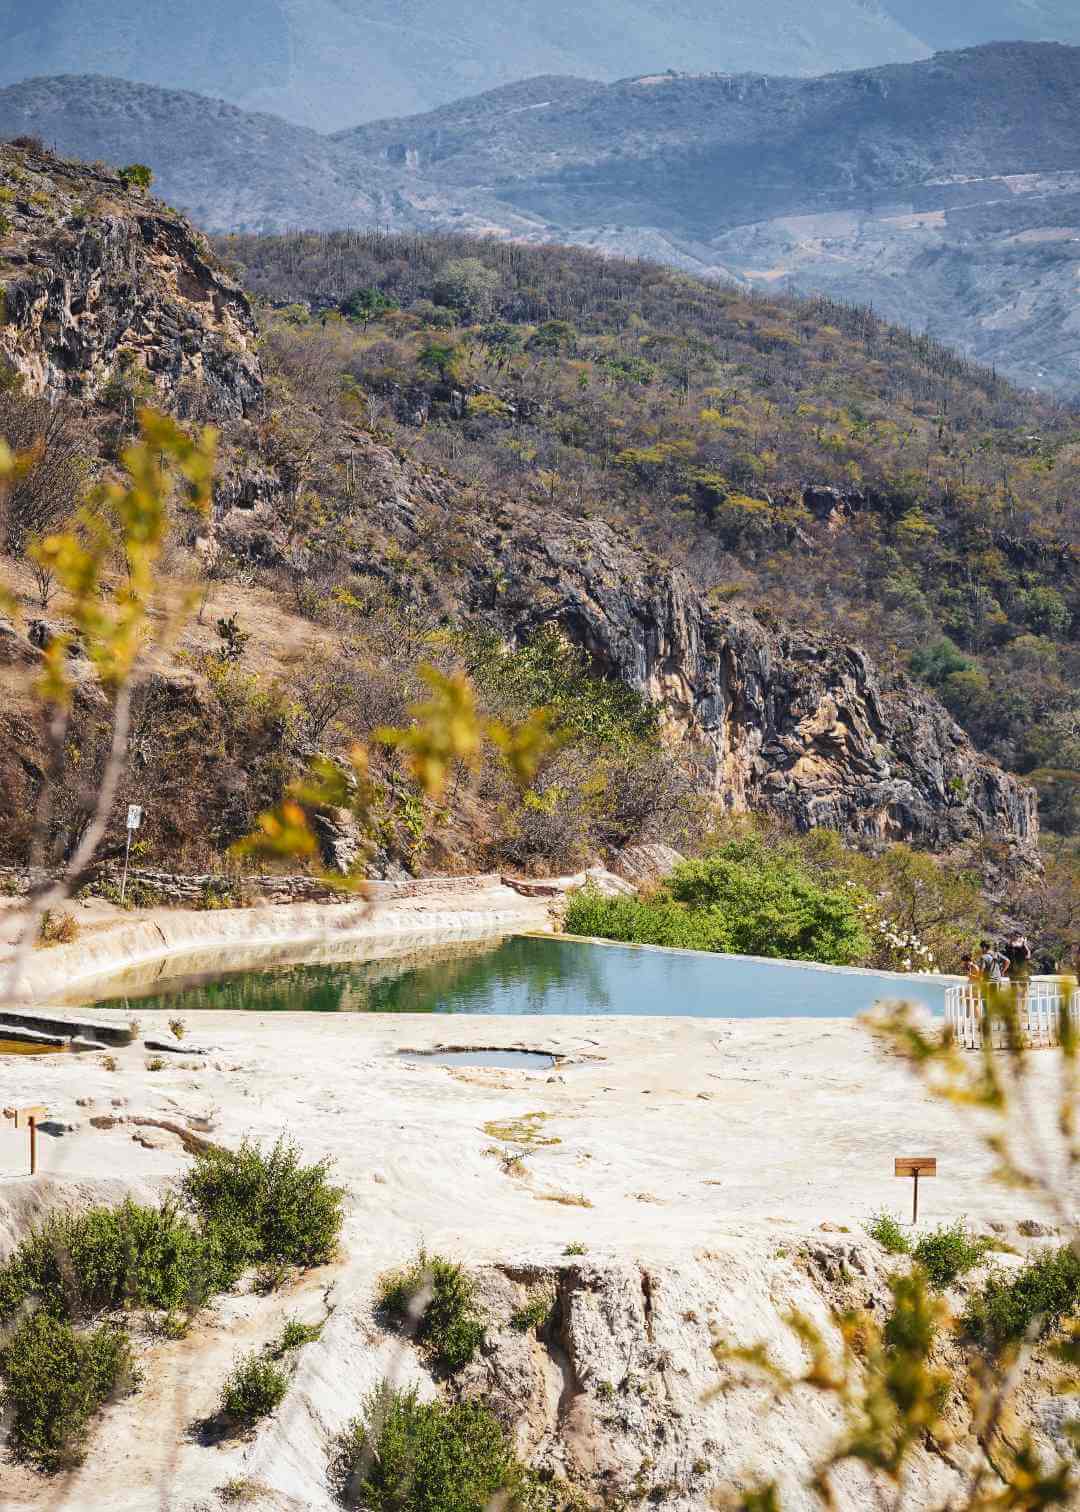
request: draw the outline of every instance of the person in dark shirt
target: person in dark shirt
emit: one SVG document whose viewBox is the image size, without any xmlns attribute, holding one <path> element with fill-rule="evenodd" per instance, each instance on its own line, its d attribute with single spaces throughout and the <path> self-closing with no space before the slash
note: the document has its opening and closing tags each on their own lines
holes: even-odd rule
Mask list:
<svg viewBox="0 0 1080 1512">
<path fill-rule="evenodd" d="M 1026 937 L 1019 933 L 1013 933 L 1006 947 L 1006 953 L 1009 963 L 1009 978 L 1013 981 L 1026 981 L 1031 975 L 1032 952 Z"/>
</svg>

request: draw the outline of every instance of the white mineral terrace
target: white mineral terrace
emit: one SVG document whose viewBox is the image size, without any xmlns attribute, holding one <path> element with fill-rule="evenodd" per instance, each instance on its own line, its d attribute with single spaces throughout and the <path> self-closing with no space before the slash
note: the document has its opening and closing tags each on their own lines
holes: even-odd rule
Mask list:
<svg viewBox="0 0 1080 1512">
<path fill-rule="evenodd" d="M 919 1194 L 924 1224 L 959 1218 L 998 1225 L 1020 1250 L 1019 1220 L 1054 1222 L 1027 1194 L 992 1181 L 993 1160 L 966 1111 L 933 1098 L 853 1020 L 451 1016 L 435 1014 L 194 1012 L 176 1052 L 152 1058 L 141 1040 L 169 1040 L 167 1009 L 143 1013 L 140 1041 L 105 1053 L 0 1057 L 3 1104 L 46 1106 L 36 1179 L 25 1176 L 26 1134 L 0 1123 L 0 1257 L 49 1209 L 165 1195 L 189 1166 L 192 1142 L 295 1137 L 307 1159 L 330 1156 L 348 1197 L 341 1259 L 264 1298 L 246 1289 L 214 1300 L 179 1341 L 139 1334 L 142 1389 L 108 1407 L 80 1470 L 54 1481 L 0 1460 L 0 1506 L 12 1512 L 213 1512 L 230 1477 L 252 1477 L 269 1512 L 335 1512 L 326 1481 L 328 1445 L 387 1373 L 429 1395 L 436 1389 L 418 1357 L 385 1333 L 371 1311 L 376 1278 L 424 1244 L 525 1297 L 529 1276 L 583 1268 L 578 1352 L 565 1379 L 538 1344 L 520 1340 L 520 1379 L 538 1385 L 514 1424 L 523 1453 L 562 1456 L 631 1479 L 648 1454 L 653 1475 L 685 1487 L 666 1504 L 678 1512 L 703 1512 L 712 1486 L 748 1467 L 794 1476 L 835 1425 L 821 1405 L 769 1412 L 759 1391 L 717 1399 L 712 1327 L 747 1345 L 767 1338 L 793 1368 L 799 1363 L 782 1318 L 794 1306 L 828 1321 L 807 1253 L 822 1253 L 826 1270 L 883 1292 L 883 1259 L 861 1227 L 880 1208 L 910 1216 L 910 1183 L 892 1174 L 896 1156 L 935 1156 L 939 1173 Z M 275 1336 L 287 1316 L 328 1317 L 321 1339 L 304 1350 L 286 1404 L 252 1436 L 206 1446 L 190 1426 L 213 1412 L 235 1356 Z M 78 945 L 35 953 L 38 988 L 49 998 L 66 972 L 112 969 L 133 958 L 153 977 L 147 927 L 162 927 L 188 951 L 242 936 L 243 921 L 216 914 L 145 920 L 103 932 L 80 969 Z M 398 943 L 436 934 L 434 913 L 454 915 L 457 937 L 484 935 L 503 906 L 517 917 L 494 931 L 541 926 L 545 910 L 500 897 L 486 914 L 475 899 L 351 921 Z M 662 1432 L 617 1428 L 597 1386 L 623 1377 L 647 1333 L 658 1360 L 635 1410 L 663 1417 Z M 1015 1132 L 1023 1148 L 1036 1136 L 1057 1161 L 1058 1056 L 1031 1056 L 1029 1114 Z M 522 1048 L 556 1056 L 555 1071 L 442 1066 L 400 1053 L 475 1048 Z M 317 917 L 344 922 L 346 909 L 305 910 L 303 931 L 285 908 L 258 911 L 265 949 L 289 951 Z M 912 1473 L 913 1508 L 940 1505 L 957 1489 L 947 1464 L 921 1453 Z M 850 1479 L 837 1504 L 845 1512 L 883 1505 L 869 1486 Z M 509 1172 L 500 1155 L 521 1147 L 521 1172 Z M 121 1024 L 129 1014 L 95 1008 L 95 1017 Z M 532 1145 L 516 1145 L 522 1129 L 543 1131 Z"/>
</svg>

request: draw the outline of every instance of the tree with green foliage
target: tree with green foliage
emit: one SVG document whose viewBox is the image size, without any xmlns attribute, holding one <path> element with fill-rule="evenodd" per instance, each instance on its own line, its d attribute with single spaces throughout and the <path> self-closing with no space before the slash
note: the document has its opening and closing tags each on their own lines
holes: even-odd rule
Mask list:
<svg viewBox="0 0 1080 1512">
<path fill-rule="evenodd" d="M 439 270 L 434 280 L 433 295 L 436 303 L 452 308 L 466 321 L 482 321 L 489 319 L 495 308 L 500 279 L 497 272 L 478 257 L 450 258 Z"/>
<path fill-rule="evenodd" d="M 445 342 L 431 342 L 424 347 L 417 359 L 420 367 L 437 376 L 444 383 L 455 381 L 462 358 L 462 351 L 456 344 Z"/>
<path fill-rule="evenodd" d="M 397 301 L 384 293 L 378 287 L 369 286 L 353 290 L 340 301 L 338 308 L 341 314 L 365 327 L 380 316 L 399 307 Z"/>
<path fill-rule="evenodd" d="M 133 163 L 119 169 L 119 176 L 125 188 L 149 189 L 153 181 L 153 171 L 148 165 L 137 163 Z"/>
</svg>

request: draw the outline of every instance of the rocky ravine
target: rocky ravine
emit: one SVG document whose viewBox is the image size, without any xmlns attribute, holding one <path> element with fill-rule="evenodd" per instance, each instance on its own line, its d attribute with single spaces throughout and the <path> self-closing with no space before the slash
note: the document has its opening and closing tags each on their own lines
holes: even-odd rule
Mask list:
<svg viewBox="0 0 1080 1512">
<path fill-rule="evenodd" d="M 940 704 L 902 677 L 881 674 L 857 646 L 785 630 L 764 611 L 756 618 L 715 612 L 681 574 L 620 541 L 608 526 L 550 512 L 539 522 L 525 506 L 491 497 L 464 502 L 453 484 L 410 462 L 356 427 L 315 484 L 332 488 L 346 471 L 365 480 L 357 511 L 355 572 L 376 575 L 455 620 L 469 614 L 496 624 L 515 642 L 552 623 L 588 650 L 598 667 L 662 703 L 672 734 L 704 742 L 718 794 L 730 809 L 765 808 L 802 826 L 829 825 L 855 838 L 907 839 L 938 849 L 987 834 L 1026 849 L 1037 840 L 1035 794 L 979 755 Z M 280 557 L 287 535 L 276 508 L 286 484 L 260 456 L 256 417 L 263 389 L 253 321 L 246 298 L 209 256 L 200 237 L 181 219 L 99 170 L 78 168 L 37 152 L 6 148 L 0 166 L 16 192 L 0 262 L 7 286 L 0 349 L 34 392 L 92 400 L 118 380 L 142 384 L 181 412 L 210 412 L 225 421 L 224 466 L 214 529 L 234 552 L 267 564 Z M 396 570 L 404 552 L 420 569 L 404 580 Z M 450 560 L 441 548 L 448 535 L 465 543 Z"/>
</svg>

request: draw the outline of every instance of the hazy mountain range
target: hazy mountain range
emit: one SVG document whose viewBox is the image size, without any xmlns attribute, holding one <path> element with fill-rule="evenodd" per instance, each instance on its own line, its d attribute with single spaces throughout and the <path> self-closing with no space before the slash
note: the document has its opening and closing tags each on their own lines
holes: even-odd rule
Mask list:
<svg viewBox="0 0 1080 1512">
<path fill-rule="evenodd" d="M 531 79 L 410 118 L 367 123 L 331 136 L 193 94 L 87 76 L 31 80 L 0 91 L 0 136 L 35 131 L 66 154 L 112 162 L 147 161 L 155 170 L 157 190 L 211 231 L 367 226 L 470 231 L 590 245 L 769 287 L 816 289 L 871 304 L 887 317 L 923 328 L 1030 384 L 1080 392 L 1080 48 L 1046 44 L 1003 44 L 943 54 L 924 61 L 812 78 L 651 74 L 607 85 L 557 75 Z"/>
<path fill-rule="evenodd" d="M 0 0 L 0 85 L 39 75 L 96 73 L 219 96 L 250 110 L 270 112 L 327 131 L 386 116 L 423 111 L 470 93 L 541 74 L 559 73 L 608 81 L 656 69 L 807 75 L 919 59 L 935 51 L 1003 39 L 1080 42 L 1080 9 L 1075 0 L 801 0 L 594 0 L 582 6 L 563 0 L 191 0 L 179 7 L 170 0 Z"/>
</svg>

